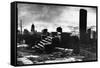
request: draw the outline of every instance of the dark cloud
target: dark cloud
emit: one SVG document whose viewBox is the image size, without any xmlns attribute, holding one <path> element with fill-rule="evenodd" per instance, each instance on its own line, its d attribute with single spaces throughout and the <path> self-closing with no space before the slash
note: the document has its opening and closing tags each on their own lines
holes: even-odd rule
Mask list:
<svg viewBox="0 0 100 68">
<path fill-rule="evenodd" d="M 29 30 L 30 24 L 35 23 L 35 26 L 37 26 L 37 30 L 44 29 L 42 28 L 47 28 L 51 30 L 54 30 L 56 27 L 61 26 L 64 28 L 66 29 L 64 30 L 68 29 L 65 27 L 70 26 L 78 26 L 79 24 L 79 13 L 80 9 L 86 9 L 88 13 L 87 14 L 87 25 L 91 26 L 96 24 L 96 8 L 86 7 L 80 7 L 68 6 L 48 5 L 32 4 L 18 4 L 18 23 L 20 23 L 20 19 L 22 20 L 23 24 L 23 26 L 28 28 Z"/>
<path fill-rule="evenodd" d="M 26 24 L 30 22 L 38 21 L 47 22 L 48 23 L 49 22 L 53 22 L 55 20 L 61 15 L 64 8 L 64 6 L 58 6 L 48 5 L 44 5 L 30 4 L 18 4 L 18 18 L 23 20 L 24 24 Z"/>
</svg>

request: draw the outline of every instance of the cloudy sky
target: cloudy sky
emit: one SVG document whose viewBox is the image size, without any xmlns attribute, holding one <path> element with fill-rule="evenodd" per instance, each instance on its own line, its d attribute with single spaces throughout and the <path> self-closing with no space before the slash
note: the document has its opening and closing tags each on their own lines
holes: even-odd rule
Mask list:
<svg viewBox="0 0 100 68">
<path fill-rule="evenodd" d="M 18 4 L 18 25 L 20 24 L 20 20 L 22 20 L 23 28 L 24 29 L 28 29 L 30 31 L 31 26 L 32 22 L 35 26 L 35 29 L 38 31 L 40 31 L 45 28 L 49 29 L 47 30 L 51 32 L 52 31 L 56 31 L 56 29 L 59 25 L 60 26 L 62 27 L 64 32 L 70 32 L 72 29 L 69 28 L 69 26 L 77 27 L 75 26 L 79 27 L 79 10 L 82 9 L 86 9 L 87 11 L 87 26 L 96 26 L 96 8 L 86 7 L 78 7 L 72 6 L 74 7 L 70 6 L 64 6 L 48 5 L 32 4 Z"/>
</svg>

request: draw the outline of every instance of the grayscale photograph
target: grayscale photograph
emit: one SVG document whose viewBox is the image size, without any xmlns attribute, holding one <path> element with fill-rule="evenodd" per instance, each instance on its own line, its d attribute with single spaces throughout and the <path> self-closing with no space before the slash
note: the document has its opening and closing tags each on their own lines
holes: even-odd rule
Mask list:
<svg viewBox="0 0 100 68">
<path fill-rule="evenodd" d="M 62 5 L 48 4 L 28 3 L 17 3 L 17 13 L 18 11 L 17 17 L 18 15 L 17 24 L 17 44 L 16 49 L 17 47 L 16 53 L 17 53 L 16 57 L 17 61 L 17 65 L 27 65 L 31 64 L 35 65 L 38 64 L 63 63 L 82 62 L 92 61 L 96 61 L 97 59 L 97 19 L 97 9 L 96 7 L 84 6 Z"/>
</svg>

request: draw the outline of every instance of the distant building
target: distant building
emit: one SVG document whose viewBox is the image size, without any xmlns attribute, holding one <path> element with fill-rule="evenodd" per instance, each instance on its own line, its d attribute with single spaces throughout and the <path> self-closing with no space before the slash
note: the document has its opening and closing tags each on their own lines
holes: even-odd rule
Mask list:
<svg viewBox="0 0 100 68">
<path fill-rule="evenodd" d="M 33 23 L 31 26 L 31 34 L 35 34 L 36 33 L 35 29 L 35 25 Z"/>
<path fill-rule="evenodd" d="M 97 37 L 97 33 L 95 31 L 91 30 L 91 28 L 87 30 L 87 32 L 89 39 L 96 39 Z"/>
<path fill-rule="evenodd" d="M 97 39 L 97 35 L 96 31 L 93 31 L 93 39 Z"/>
<path fill-rule="evenodd" d="M 87 31 L 88 37 L 90 40 L 92 37 L 92 32 L 90 27 Z"/>
<path fill-rule="evenodd" d="M 31 32 L 34 32 L 35 30 L 35 25 L 33 23 L 31 26 Z"/>
<path fill-rule="evenodd" d="M 48 29 L 43 29 L 42 31 L 41 38 L 43 39 L 47 37 L 48 35 L 49 37 L 49 34 Z"/>
<path fill-rule="evenodd" d="M 29 34 L 29 31 L 26 29 L 25 28 L 23 33 L 25 34 Z"/>
<path fill-rule="evenodd" d="M 59 32 L 63 33 L 62 32 L 62 28 L 61 27 L 57 27 L 56 31 Z"/>
</svg>

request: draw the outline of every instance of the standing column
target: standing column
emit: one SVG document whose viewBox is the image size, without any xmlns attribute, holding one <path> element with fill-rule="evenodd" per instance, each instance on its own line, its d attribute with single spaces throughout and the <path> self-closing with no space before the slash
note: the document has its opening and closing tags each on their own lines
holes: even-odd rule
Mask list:
<svg viewBox="0 0 100 68">
<path fill-rule="evenodd" d="M 23 38 L 22 35 L 23 37 L 22 33 L 23 35 L 22 28 L 22 20 L 20 20 L 20 30 L 21 32 L 20 41 L 21 39 L 20 43 L 23 44 Z"/>
<path fill-rule="evenodd" d="M 80 9 L 80 16 L 79 25 L 80 29 L 79 27 L 80 35 L 80 40 L 81 42 L 85 42 L 86 38 L 86 34 L 87 24 L 87 11 L 84 9 Z"/>
</svg>

